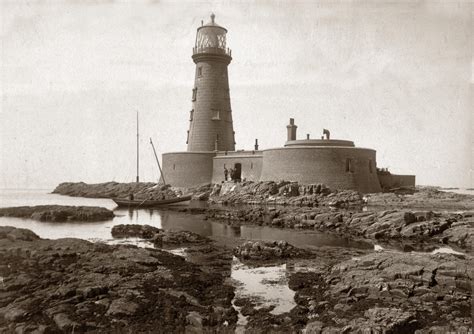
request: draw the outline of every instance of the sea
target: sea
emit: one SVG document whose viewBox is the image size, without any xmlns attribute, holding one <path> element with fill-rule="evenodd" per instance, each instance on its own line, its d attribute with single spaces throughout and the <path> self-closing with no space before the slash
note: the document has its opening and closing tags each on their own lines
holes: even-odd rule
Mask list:
<svg viewBox="0 0 474 334">
<path fill-rule="evenodd" d="M 288 230 L 262 226 L 231 226 L 218 222 L 208 220 L 202 215 L 191 214 L 165 209 L 136 209 L 118 208 L 113 200 L 64 196 L 56 194 L 52 194 L 50 189 L 1 189 L 0 194 L 0 207 L 32 206 L 41 205 L 101 206 L 114 211 L 115 217 L 110 220 L 98 222 L 41 222 L 30 219 L 7 217 L 0 217 L 0 226 L 10 225 L 11 226 L 30 229 L 42 238 L 52 239 L 73 237 L 95 242 L 118 243 L 111 237 L 111 230 L 114 225 L 125 224 L 145 224 L 166 230 L 187 230 L 210 238 L 222 243 L 233 243 L 233 239 L 266 240 L 284 240 L 295 245 L 314 246 L 333 246 L 363 248 L 372 248 L 373 245 L 363 242 L 353 241 L 347 238 L 315 232 Z M 136 243 L 132 240 L 121 240 L 130 243 Z M 195 206 L 200 204 L 191 202 Z"/>
</svg>

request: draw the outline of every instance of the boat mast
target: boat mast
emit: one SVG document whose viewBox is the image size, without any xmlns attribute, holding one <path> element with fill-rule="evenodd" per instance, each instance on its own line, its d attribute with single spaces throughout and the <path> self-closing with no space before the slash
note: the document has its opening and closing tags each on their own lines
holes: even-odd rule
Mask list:
<svg viewBox="0 0 474 334">
<path fill-rule="evenodd" d="M 136 114 L 137 132 L 137 162 L 137 170 L 136 181 L 138 184 L 139 180 L 139 119 L 138 110 Z"/>
<path fill-rule="evenodd" d="M 166 185 L 165 178 L 164 180 L 164 175 L 161 168 L 156 152 L 154 145 L 151 138 L 150 139 L 150 143 L 152 146 L 155 157 L 160 171 L 161 177 L 163 181 L 163 184 Z"/>
</svg>

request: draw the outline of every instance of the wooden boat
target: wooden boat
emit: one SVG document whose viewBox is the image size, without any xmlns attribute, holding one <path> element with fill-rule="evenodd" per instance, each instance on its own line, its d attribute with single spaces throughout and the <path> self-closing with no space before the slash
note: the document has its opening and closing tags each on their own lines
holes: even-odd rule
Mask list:
<svg viewBox="0 0 474 334">
<path fill-rule="evenodd" d="M 154 207 L 173 204 L 183 202 L 190 201 L 192 196 L 193 195 L 183 195 L 185 196 L 171 198 L 160 200 L 155 200 L 147 199 L 143 200 L 139 199 L 135 199 L 133 200 L 125 198 L 113 198 L 112 200 L 120 207 Z"/>
<path fill-rule="evenodd" d="M 156 207 L 178 203 L 190 202 L 192 195 L 188 194 L 178 197 L 174 197 L 160 200 L 148 199 L 142 200 L 144 199 L 122 198 L 111 198 L 119 207 L 138 208 L 152 207 Z M 136 182 L 139 183 L 139 124 L 138 111 L 137 113 L 137 158 L 136 165 L 137 169 Z M 151 137 L 150 139 L 150 143 L 153 149 L 154 154 L 158 167 L 160 171 L 161 180 L 165 186 L 166 184 L 159 160 L 154 146 Z M 159 179 L 158 183 L 159 185 L 160 181 Z"/>
</svg>

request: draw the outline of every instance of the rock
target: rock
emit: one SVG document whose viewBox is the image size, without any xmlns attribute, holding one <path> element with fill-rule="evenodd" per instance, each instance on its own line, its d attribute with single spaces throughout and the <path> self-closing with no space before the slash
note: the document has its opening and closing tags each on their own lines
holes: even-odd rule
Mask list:
<svg viewBox="0 0 474 334">
<path fill-rule="evenodd" d="M 105 208 L 89 206 L 73 206 L 51 205 L 44 205 L 40 206 L 32 206 L 0 208 L 0 216 L 27 218 L 42 221 L 56 222 L 73 221 L 99 221 L 112 219 L 114 216 L 113 212 Z"/>
<path fill-rule="evenodd" d="M 24 310 L 20 308 L 12 307 L 6 307 L 5 311 L 0 311 L 0 315 L 4 314 L 3 315 L 3 317 L 6 321 L 11 322 L 18 322 L 22 320 L 27 314 L 27 311 Z"/>
<path fill-rule="evenodd" d="M 149 225 L 127 224 L 120 224 L 112 227 L 111 231 L 112 237 L 117 238 L 131 238 L 133 237 L 145 239 L 151 239 L 157 234 L 163 232 L 163 230 Z"/>
<path fill-rule="evenodd" d="M 111 316 L 127 316 L 134 315 L 137 311 L 139 309 L 139 305 L 134 302 L 131 301 L 124 298 L 119 298 L 121 299 L 117 299 L 113 300 L 109 307 L 109 308 L 106 313 L 106 315 Z"/>
<path fill-rule="evenodd" d="M 443 234 L 441 236 L 444 242 L 449 242 L 457 244 L 459 246 L 464 247 L 468 249 L 472 249 L 474 242 L 474 229 L 472 225 L 464 224 L 458 224 L 456 225 L 452 224 L 452 228 L 447 229 L 443 230 Z"/>
<path fill-rule="evenodd" d="M 27 229 L 17 228 L 9 226 L 0 226 L 0 239 L 8 239 L 12 241 L 20 240 L 27 241 L 32 241 L 37 240 L 40 238 L 35 233 L 30 230 Z"/>
<path fill-rule="evenodd" d="M 244 260 L 262 260 L 279 259 L 299 257 L 304 257 L 309 255 L 309 252 L 295 247 L 289 244 L 285 241 L 276 241 L 272 242 L 264 241 L 248 241 L 234 248 L 234 254 L 235 256 Z"/>
<path fill-rule="evenodd" d="M 430 210 L 435 207 L 438 210 L 474 210 L 474 200 L 472 195 L 463 194 L 459 194 L 451 192 L 439 191 L 441 190 L 428 187 L 417 186 L 415 192 L 411 194 L 377 193 L 367 196 L 367 204 L 373 207 L 375 206 L 397 208 L 413 208 L 417 210 L 423 209 Z"/>
<path fill-rule="evenodd" d="M 200 243 L 209 242 L 209 239 L 198 234 L 193 232 L 187 231 L 165 231 L 162 235 L 162 242 L 165 244 L 177 244 L 196 243 Z"/>
<path fill-rule="evenodd" d="M 150 252 L 144 252 L 140 249 L 138 247 L 126 245 L 122 245 L 117 248 L 112 252 L 111 257 L 118 259 L 132 261 L 136 263 L 148 266 L 158 265 L 161 264 L 157 258 L 152 256 Z"/>
<path fill-rule="evenodd" d="M 389 308 L 375 307 L 366 311 L 364 315 L 367 319 L 364 323 L 360 323 L 359 321 L 351 323 L 353 329 L 358 328 L 362 331 L 396 333 L 405 333 L 412 332 L 418 327 L 418 323 L 415 312 L 407 312 L 397 308 Z"/>
<path fill-rule="evenodd" d="M 203 319 L 201 315 L 197 312 L 193 311 L 186 316 L 186 319 L 187 323 L 194 327 L 198 328 L 202 328 L 203 326 Z"/>
<path fill-rule="evenodd" d="M 309 322 L 303 330 L 302 333 L 305 334 L 321 334 L 323 330 L 324 324 L 320 321 L 311 321 L 313 322 Z"/>
<path fill-rule="evenodd" d="M 123 238 L 136 237 L 153 241 L 156 247 L 160 247 L 164 244 L 172 245 L 194 243 L 202 243 L 209 242 L 209 239 L 193 232 L 185 231 L 166 231 L 152 226 L 146 225 L 129 224 L 125 225 L 117 225 L 113 227 L 111 233 L 114 238 Z"/>
<path fill-rule="evenodd" d="M 226 278 L 230 275 L 232 256 L 230 251 L 211 252 L 211 248 L 222 249 L 215 245 L 188 246 L 191 254 L 207 264 L 195 264 L 171 253 L 151 248 L 141 248 L 124 245 L 109 245 L 70 238 L 51 240 L 36 238 L 30 241 L 8 239 L 7 234 L 20 235 L 25 231 L 2 227 L 0 231 L 0 276 L 0 332 L 10 333 L 15 330 L 28 333 L 36 331 L 57 332 L 123 332 L 125 325 L 127 331 L 135 333 L 144 332 L 154 332 L 158 328 L 166 333 L 184 332 L 186 327 L 186 316 L 192 311 L 198 311 L 202 318 L 202 331 L 220 332 L 228 326 L 232 328 L 237 319 L 231 304 L 235 289 L 226 283 Z"/>
<path fill-rule="evenodd" d="M 58 313 L 53 316 L 53 319 L 56 325 L 61 331 L 66 332 L 73 332 L 76 330 L 80 329 L 80 325 L 76 322 L 71 320 L 67 314 L 63 313 Z"/>
</svg>

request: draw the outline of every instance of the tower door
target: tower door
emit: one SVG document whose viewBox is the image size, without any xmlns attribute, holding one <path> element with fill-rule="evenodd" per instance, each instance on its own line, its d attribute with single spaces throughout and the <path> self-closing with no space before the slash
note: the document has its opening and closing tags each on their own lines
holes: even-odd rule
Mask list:
<svg viewBox="0 0 474 334">
<path fill-rule="evenodd" d="M 234 179 L 237 180 L 241 180 L 241 163 L 236 163 L 234 166 Z"/>
</svg>

